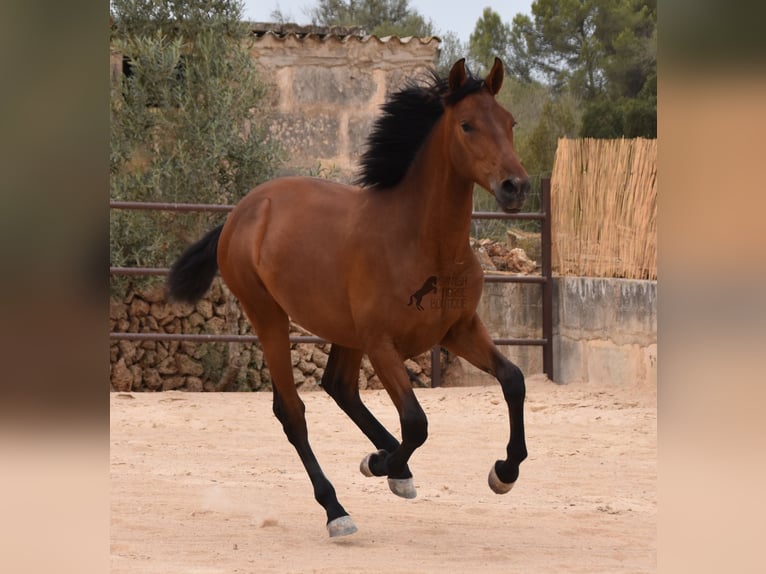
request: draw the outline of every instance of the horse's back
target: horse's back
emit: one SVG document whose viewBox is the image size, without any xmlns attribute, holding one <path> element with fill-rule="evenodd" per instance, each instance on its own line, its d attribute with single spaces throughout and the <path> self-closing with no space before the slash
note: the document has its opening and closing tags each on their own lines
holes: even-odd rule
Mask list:
<svg viewBox="0 0 766 574">
<path fill-rule="evenodd" d="M 354 242 L 349 240 L 356 226 L 355 219 L 361 192 L 358 188 L 315 178 L 287 177 L 269 181 L 255 188 L 244 197 L 227 218 L 219 245 L 218 258 L 222 277 L 241 302 L 262 285 L 285 312 L 299 324 L 321 336 L 336 338 L 334 333 L 320 327 L 326 324 L 338 325 L 348 337 L 353 323 L 349 307 L 346 280 L 348 263 Z"/>
<path fill-rule="evenodd" d="M 323 213 L 339 213 L 348 210 L 349 202 L 353 202 L 362 193 L 359 188 L 327 180 L 309 177 L 292 176 L 273 179 L 263 183 L 252 189 L 235 207 L 228 219 L 234 221 L 247 216 L 254 206 L 268 199 L 274 207 L 271 217 L 282 218 L 296 225 L 305 224 Z"/>
<path fill-rule="evenodd" d="M 283 258 L 289 257 L 291 262 L 302 259 L 307 255 L 313 258 L 322 253 L 329 253 L 337 257 L 357 213 L 361 192 L 358 188 L 316 178 L 300 177 L 286 177 L 269 181 L 255 188 L 242 199 L 229 216 L 224 233 L 238 234 L 241 238 L 241 248 L 249 250 L 253 248 L 252 237 L 256 237 L 262 265 L 285 263 Z"/>
</svg>

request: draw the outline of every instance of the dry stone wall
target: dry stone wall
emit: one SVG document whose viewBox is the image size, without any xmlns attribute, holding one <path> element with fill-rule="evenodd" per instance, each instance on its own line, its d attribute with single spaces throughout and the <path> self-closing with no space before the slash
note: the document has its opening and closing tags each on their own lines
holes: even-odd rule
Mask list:
<svg viewBox="0 0 766 574">
<path fill-rule="evenodd" d="M 271 389 L 271 377 L 258 344 L 146 340 L 142 341 L 116 340 L 110 345 L 111 391 L 156 391 L 177 389 L 191 391 L 256 391 Z M 160 283 L 138 289 L 130 285 L 123 297 L 113 296 L 110 303 L 110 328 L 111 332 L 190 334 L 206 333 L 252 335 L 252 330 L 237 301 L 220 279 L 216 279 L 207 295 L 195 305 L 168 302 L 164 285 Z M 531 285 L 487 285 L 479 310 L 493 336 L 539 336 L 540 292 Z M 295 343 L 291 352 L 294 380 L 299 388 L 312 390 L 318 388 L 327 363 L 330 344 Z M 527 258 L 523 250 L 506 246 L 501 243 L 484 240 L 471 242 L 486 271 L 534 272 L 537 264 Z M 431 385 L 431 356 L 427 353 L 404 362 L 413 385 L 422 387 Z M 460 384 L 465 370 L 460 360 L 442 351 L 440 358 L 444 384 Z M 527 372 L 541 372 L 539 352 L 507 348 L 508 355 Z M 360 389 L 381 388 L 381 384 L 366 356 L 359 377 Z M 520 309 L 527 323 L 509 325 L 518 315 Z M 293 324 L 292 335 L 311 335 L 298 326 Z M 512 317 L 507 311 L 510 307 L 518 311 Z"/>
<path fill-rule="evenodd" d="M 251 343 L 222 343 L 148 340 L 142 341 L 119 340 L 111 342 L 110 351 L 111 376 L 110 391 L 154 391 L 175 390 L 198 391 L 254 391 L 271 389 L 271 377 L 259 346 Z M 112 297 L 110 304 L 110 331 L 149 333 L 206 333 L 251 335 L 252 331 L 236 300 L 220 279 L 216 279 L 209 293 L 195 305 L 166 302 L 165 287 L 160 284 L 138 290 L 131 287 L 123 298 Z M 330 344 L 297 343 L 292 345 L 291 355 L 295 385 L 306 390 L 318 389 L 328 358 Z M 426 355 L 405 362 L 414 386 L 428 386 L 430 382 L 430 356 Z M 382 388 L 368 359 L 364 357 L 359 377 L 360 389 Z M 293 325 L 292 335 L 310 335 L 297 325 Z"/>
</svg>

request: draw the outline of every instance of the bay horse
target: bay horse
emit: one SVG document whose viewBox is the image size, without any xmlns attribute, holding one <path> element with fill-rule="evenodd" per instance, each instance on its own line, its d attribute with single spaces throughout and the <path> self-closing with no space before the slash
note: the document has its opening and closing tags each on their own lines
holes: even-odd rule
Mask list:
<svg viewBox="0 0 766 574">
<path fill-rule="evenodd" d="M 387 99 L 368 139 L 355 187 L 309 177 L 281 177 L 256 186 L 232 209 L 224 224 L 215 228 L 182 254 L 172 267 L 167 286 L 171 300 L 195 303 L 209 288 L 217 270 L 242 307 L 260 341 L 273 383 L 273 411 L 308 473 L 316 499 L 326 512 L 329 536 L 352 535 L 357 529 L 313 454 L 308 438 L 304 406 L 293 381 L 289 336 L 291 320 L 332 344 L 321 385 L 378 449 L 364 458 L 359 468 L 365 476 L 386 477 L 393 493 L 409 499 L 417 496 L 408 460 L 427 437 L 427 420 L 412 388 L 403 360 L 426 352 L 437 343 L 498 379 L 508 408 L 511 430 L 505 458 L 492 464 L 487 482 L 498 495 L 509 491 L 518 477 L 520 463 L 527 457 L 523 419 L 525 384 L 521 370 L 497 350 L 476 311 L 483 287 L 483 271 L 469 245 L 474 183 L 491 192 L 502 210 L 518 213 L 529 190 L 529 178 L 513 146 L 514 117 L 495 100 L 505 75 L 502 62 L 497 58 L 485 79 L 477 78 L 466 69 L 464 58 L 454 63 L 446 79 L 433 74 L 426 83 L 411 81 Z M 401 443 L 376 419 L 359 398 L 358 373 L 365 353 L 399 413 Z"/>
</svg>

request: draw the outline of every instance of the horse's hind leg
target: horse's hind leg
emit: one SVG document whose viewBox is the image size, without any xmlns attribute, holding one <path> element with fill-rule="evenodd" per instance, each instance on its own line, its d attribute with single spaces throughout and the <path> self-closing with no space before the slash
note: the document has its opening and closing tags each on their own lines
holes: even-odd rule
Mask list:
<svg viewBox="0 0 766 574">
<path fill-rule="evenodd" d="M 271 299 L 270 305 L 259 304 L 257 314 L 243 302 L 243 307 L 259 337 L 266 362 L 272 377 L 274 398 L 273 403 L 273 412 L 280 422 L 289 441 L 295 448 L 310 478 L 314 491 L 315 498 L 326 511 L 328 532 L 331 537 L 353 534 L 357 529 L 347 512 L 338 501 L 334 488 L 321 469 L 309 443 L 305 415 L 305 406 L 296 389 L 292 372 L 289 341 L 289 318 Z"/>
<path fill-rule="evenodd" d="M 441 343 L 448 350 L 466 359 L 480 369 L 495 376 L 500 383 L 508 407 L 510 422 L 510 436 L 506 451 L 507 455 L 506 460 L 497 460 L 490 470 L 488 481 L 491 489 L 498 494 L 509 492 L 518 477 L 520 464 L 527 456 L 523 416 L 523 408 L 525 397 L 525 386 L 524 377 L 520 369 L 501 354 L 492 341 L 478 316 L 474 315 L 470 320 L 453 326 Z"/>
<path fill-rule="evenodd" d="M 375 417 L 362 402 L 359 392 L 358 379 L 363 352 L 361 350 L 346 348 L 333 343 L 321 383 L 325 390 L 378 449 L 390 453 L 399 447 L 399 442 Z M 399 474 L 389 476 L 395 479 L 411 479 L 412 475 L 406 463 Z"/>
</svg>

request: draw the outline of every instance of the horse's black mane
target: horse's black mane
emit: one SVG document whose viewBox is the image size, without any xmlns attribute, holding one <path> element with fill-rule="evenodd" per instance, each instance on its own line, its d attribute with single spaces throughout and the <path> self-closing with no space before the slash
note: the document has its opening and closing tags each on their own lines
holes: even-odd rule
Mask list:
<svg viewBox="0 0 766 574">
<path fill-rule="evenodd" d="M 430 132 L 443 113 L 446 105 L 453 105 L 468 95 L 481 89 L 483 81 L 468 73 L 468 80 L 457 90 L 450 93 L 447 79 L 432 71 L 424 82 L 410 79 L 402 89 L 390 95 L 382 107 L 382 114 L 376 120 L 366 143 L 366 148 L 360 160 L 360 172 L 354 183 L 360 186 L 381 189 L 392 188 L 403 179 L 416 154 Z"/>
</svg>

